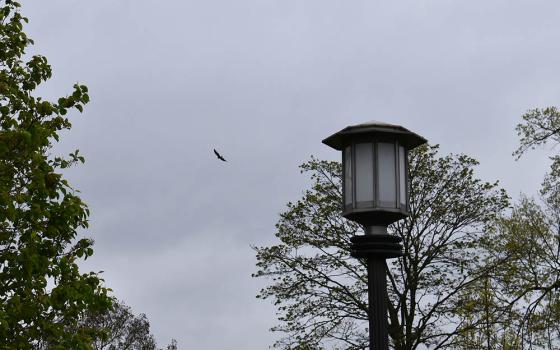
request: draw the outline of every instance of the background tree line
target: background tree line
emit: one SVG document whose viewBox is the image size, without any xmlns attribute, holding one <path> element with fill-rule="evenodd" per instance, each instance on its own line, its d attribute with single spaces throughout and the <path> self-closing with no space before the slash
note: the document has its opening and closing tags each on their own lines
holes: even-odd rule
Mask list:
<svg viewBox="0 0 560 350">
<path fill-rule="evenodd" d="M 551 170 L 545 176 L 539 198 L 524 196 L 514 205 L 497 182 L 489 183 L 476 178 L 474 171 L 478 161 L 466 155 L 440 155 L 438 145 L 427 145 L 410 152 L 411 208 L 409 217 L 390 226 L 389 231 L 403 239 L 404 256 L 387 263 L 389 302 L 388 318 L 391 347 L 398 350 L 431 349 L 560 349 L 560 155 L 553 156 Z M 312 185 L 296 203 L 288 203 L 276 226 L 277 245 L 256 248 L 258 270 L 253 276 L 268 278 L 270 282 L 256 297 L 271 300 L 277 305 L 279 323 L 271 329 L 283 335 L 274 347 L 285 349 L 367 349 L 367 275 L 365 262 L 350 258 L 350 236 L 363 233 L 361 226 L 340 217 L 341 187 L 341 164 L 313 158 L 301 166 L 302 172 L 311 175 Z M 520 143 L 513 156 L 519 158 L 529 150 L 550 142 L 556 144 L 560 141 L 560 115 L 555 108 L 529 110 L 517 127 Z"/>
</svg>

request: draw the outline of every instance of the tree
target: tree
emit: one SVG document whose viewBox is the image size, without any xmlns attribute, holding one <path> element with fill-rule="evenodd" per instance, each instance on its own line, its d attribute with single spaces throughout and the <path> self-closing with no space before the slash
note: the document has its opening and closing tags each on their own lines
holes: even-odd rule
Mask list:
<svg viewBox="0 0 560 350">
<path fill-rule="evenodd" d="M 393 347 L 400 350 L 412 350 L 428 344 L 432 349 L 451 347 L 456 337 L 467 324 L 458 312 L 460 293 L 486 276 L 489 268 L 481 267 L 478 249 L 483 227 L 494 219 L 508 204 L 507 194 L 497 187 L 497 183 L 487 183 L 475 178 L 473 170 L 478 163 L 473 159 L 464 155 L 452 155 L 438 157 L 438 146 L 423 146 L 410 153 L 411 203 L 411 217 L 389 226 L 389 231 L 403 238 L 404 256 L 388 263 L 389 321 L 389 333 Z M 256 247 L 257 271 L 253 276 L 271 278 L 271 284 L 259 292 L 258 298 L 272 299 L 277 306 L 280 324 L 272 329 L 286 335 L 274 346 L 287 349 L 325 347 L 351 349 L 367 349 L 367 278 L 365 261 L 358 261 L 350 257 L 350 237 L 361 232 L 361 227 L 340 217 L 341 187 L 341 167 L 339 163 L 313 159 L 301 166 L 302 172 L 310 172 L 313 184 L 296 203 L 288 203 L 287 210 L 280 215 L 276 233 L 279 243 L 269 247 Z"/>
<path fill-rule="evenodd" d="M 110 312 L 91 314 L 87 315 L 80 323 L 90 328 L 103 329 L 107 331 L 107 336 L 95 340 L 93 348 L 97 350 L 156 350 L 156 343 L 154 338 L 149 329 L 150 325 L 145 314 L 141 314 L 137 317 L 132 313 L 131 309 L 122 302 L 114 301 L 112 309 Z"/>
<path fill-rule="evenodd" d="M 553 154 L 550 172 L 546 174 L 537 200 L 523 196 L 510 212 L 501 216 L 490 226 L 483 240 L 488 255 L 486 260 L 497 267 L 491 275 L 499 304 L 494 311 L 499 319 L 505 317 L 509 320 L 508 331 L 502 333 L 516 339 L 517 345 L 540 349 L 560 349 L 560 156 Z M 528 151 L 550 143 L 557 145 L 560 141 L 560 113 L 554 106 L 543 109 L 532 109 L 522 116 L 523 122 L 517 125 L 516 129 L 521 143 L 514 154 L 518 159 Z"/>
<path fill-rule="evenodd" d="M 91 345 L 93 350 L 157 350 L 156 340 L 150 331 L 150 324 L 145 314 L 134 315 L 130 307 L 123 302 L 112 298 L 112 303 L 111 308 L 100 312 L 88 312 L 83 315 L 78 322 L 76 328 L 67 328 L 65 332 L 74 333 L 83 328 L 94 329 L 99 330 L 99 335 L 94 338 Z M 36 349 L 41 350 L 48 350 L 52 348 L 52 344 L 44 342 Z M 169 350 L 177 350 L 177 342 L 173 339 L 166 349 Z"/>
<path fill-rule="evenodd" d="M 171 343 L 167 346 L 167 350 L 176 350 L 178 349 L 177 342 L 175 339 L 172 339 Z"/>
<path fill-rule="evenodd" d="M 50 153 L 53 143 L 59 140 L 59 132 L 72 128 L 66 113 L 72 110 L 82 111 L 89 99 L 87 86 L 76 84 L 72 93 L 53 102 L 34 96 L 33 92 L 37 86 L 51 77 L 51 69 L 45 57 L 38 55 L 26 59 L 25 50 L 32 42 L 23 31 L 23 26 L 28 20 L 20 14 L 20 4 L 10 0 L 1 0 L 0 5 L 0 257 L 0 349 L 33 349 L 47 342 L 51 349 L 91 349 L 91 341 L 100 331 L 79 324 L 79 319 L 86 312 L 102 312 L 112 304 L 101 279 L 96 273 L 80 273 L 77 262 L 92 255 L 92 239 L 76 239 L 78 230 L 87 228 L 89 210 L 78 194 L 63 177 L 60 171 L 84 160 L 77 150 L 68 157 L 52 157 Z M 76 332 L 66 332 L 70 328 Z"/>
<path fill-rule="evenodd" d="M 465 323 L 455 340 L 452 349 L 461 350 L 521 350 L 520 340 L 516 333 L 516 329 L 515 325 L 518 321 L 518 314 L 514 313 L 500 312 L 505 309 L 500 297 L 500 293 L 489 273 L 485 278 L 463 290 L 460 294 L 460 303 L 455 311 Z"/>
<path fill-rule="evenodd" d="M 516 130 L 521 143 L 513 155 L 518 159 L 528 151 L 547 144 L 552 143 L 556 145 L 560 143 L 560 111 L 555 107 L 550 107 L 543 109 L 536 109 L 530 110 L 522 116 L 523 122 L 517 125 Z M 554 155 L 550 157 L 552 161 L 551 167 L 551 171 L 545 175 L 541 190 L 541 194 L 552 207 L 556 208 L 560 208 L 560 155 Z"/>
<path fill-rule="evenodd" d="M 560 243 L 559 222 L 555 213 L 548 211 L 543 205 L 550 206 L 547 201 L 542 204 L 523 196 L 520 201 L 509 214 L 499 218 L 487 233 L 483 241 L 489 253 L 488 261 L 501 261 L 491 275 L 500 304 L 495 311 L 499 318 L 507 313 L 510 326 L 522 346 L 549 350 L 560 349 Z"/>
<path fill-rule="evenodd" d="M 94 341 L 93 346 L 94 350 L 157 350 L 157 345 L 154 337 L 150 331 L 150 324 L 145 314 L 141 314 L 137 316 L 133 314 L 131 308 L 122 302 L 113 299 L 112 309 L 108 311 L 100 313 L 94 313 L 86 314 L 84 318 L 80 321 L 80 327 L 84 326 L 90 328 L 106 330 L 106 334 Z M 171 344 L 167 346 L 167 350 L 177 350 L 177 342 L 173 339 Z"/>
</svg>

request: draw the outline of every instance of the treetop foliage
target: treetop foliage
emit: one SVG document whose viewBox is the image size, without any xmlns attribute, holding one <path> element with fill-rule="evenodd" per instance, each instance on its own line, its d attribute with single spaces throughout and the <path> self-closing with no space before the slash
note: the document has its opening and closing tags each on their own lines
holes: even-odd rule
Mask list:
<svg viewBox="0 0 560 350">
<path fill-rule="evenodd" d="M 551 141 L 558 143 L 560 142 L 560 113 L 556 107 L 550 107 L 543 109 L 538 108 L 530 110 L 521 117 L 523 121 L 516 126 L 516 130 L 519 138 L 520 145 L 513 154 L 518 159 L 528 150 L 541 146 Z"/>
<path fill-rule="evenodd" d="M 499 215 L 487 229 L 482 241 L 486 253 L 485 261 L 496 266 L 487 277 L 487 281 L 492 287 L 489 303 L 484 303 L 486 310 L 470 313 L 485 323 L 483 329 L 476 326 L 471 327 L 473 331 L 483 330 L 485 347 L 491 349 L 490 345 L 500 349 L 522 349 L 526 347 L 538 349 L 560 349 L 560 172 L 560 157 L 555 154 L 550 157 L 552 161 L 550 172 L 545 175 L 541 188 L 539 199 L 522 196 L 510 212 Z M 513 154 L 518 159 L 529 150 L 549 144 L 556 146 L 560 140 L 560 114 L 557 108 L 549 107 L 542 109 L 532 109 L 522 116 L 522 121 L 516 128 L 519 138 L 519 146 Z M 477 300 L 477 295 L 482 296 L 480 287 L 471 294 L 470 300 Z M 471 334 L 470 341 L 476 338 Z"/>
<path fill-rule="evenodd" d="M 84 160 L 77 150 L 66 157 L 52 157 L 50 152 L 54 143 L 58 141 L 60 132 L 72 128 L 67 113 L 73 110 L 82 111 L 89 98 L 87 86 L 75 84 L 72 93 L 53 102 L 35 96 L 33 92 L 37 86 L 51 77 L 51 69 L 45 57 L 36 55 L 24 60 L 26 48 L 34 42 L 22 31 L 27 19 L 21 15 L 19 2 L 2 0 L 0 6 L 0 277 L 0 349 L 32 349 L 47 343 L 51 349 L 90 349 L 91 339 L 100 332 L 86 327 L 76 328 L 79 317 L 86 311 L 106 310 L 111 303 L 101 279 L 96 273 L 79 273 L 78 261 L 93 255 L 92 240 L 85 238 L 76 241 L 78 230 L 88 228 L 89 209 L 59 171 Z M 66 329 L 77 329 L 72 334 Z"/>
<path fill-rule="evenodd" d="M 92 347 L 96 350 L 158 350 L 154 336 L 150 333 L 150 324 L 145 314 L 134 315 L 130 307 L 121 301 L 113 300 L 111 309 L 100 313 L 87 313 L 80 321 L 80 327 L 85 326 L 89 328 L 102 329 L 107 330 L 107 336 L 95 339 Z M 177 342 L 173 339 L 170 344 L 165 348 L 168 350 L 177 350 Z"/>
<path fill-rule="evenodd" d="M 449 346 L 465 324 L 453 311 L 460 302 L 459 293 L 483 277 L 479 270 L 481 262 L 475 252 L 484 227 L 508 205 L 508 196 L 496 183 L 483 182 L 473 175 L 477 161 L 465 155 L 438 156 L 438 146 L 422 146 L 410 153 L 411 217 L 391 225 L 389 230 L 403 239 L 405 255 L 397 260 L 392 260 L 388 267 L 390 336 L 395 349 L 416 349 L 424 344 L 436 349 Z M 256 247 L 258 271 L 253 276 L 270 278 L 271 284 L 260 291 L 258 298 L 271 299 L 277 305 L 280 324 L 271 328 L 286 335 L 274 346 L 285 349 L 306 348 L 313 349 L 325 347 L 352 349 L 364 349 L 367 345 L 367 275 L 365 261 L 353 259 L 350 255 L 350 238 L 356 234 L 364 234 L 360 226 L 340 216 L 341 190 L 341 163 L 313 159 L 301 166 L 302 172 L 310 174 L 313 182 L 311 186 L 296 203 L 288 203 L 276 226 L 279 243 L 268 247 Z"/>
<path fill-rule="evenodd" d="M 549 107 L 544 109 L 532 109 L 522 116 L 523 122 L 517 125 L 516 129 L 520 140 L 520 144 L 518 148 L 514 153 L 517 159 L 529 150 L 550 143 L 557 146 L 560 142 L 560 111 L 555 107 Z M 553 207 L 560 208 L 560 155 L 555 154 L 550 157 L 552 161 L 550 168 L 550 172 L 545 175 L 541 188 L 541 196 Z"/>
</svg>

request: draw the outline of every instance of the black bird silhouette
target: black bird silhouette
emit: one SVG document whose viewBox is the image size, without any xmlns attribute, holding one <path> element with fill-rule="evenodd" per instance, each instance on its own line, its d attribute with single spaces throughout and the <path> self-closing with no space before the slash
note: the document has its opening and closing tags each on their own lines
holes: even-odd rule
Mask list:
<svg viewBox="0 0 560 350">
<path fill-rule="evenodd" d="M 218 159 L 223 161 L 226 162 L 227 162 L 225 158 L 221 155 L 214 149 L 215 150 L 213 150 Z"/>
</svg>

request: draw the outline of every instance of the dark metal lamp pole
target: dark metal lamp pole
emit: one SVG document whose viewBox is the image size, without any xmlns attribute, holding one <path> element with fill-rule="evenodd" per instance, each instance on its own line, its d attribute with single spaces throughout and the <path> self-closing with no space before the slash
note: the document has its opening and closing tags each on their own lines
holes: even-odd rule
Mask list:
<svg viewBox="0 0 560 350">
<path fill-rule="evenodd" d="M 386 278 L 386 259 L 402 256 L 401 238 L 387 233 L 387 226 L 409 215 L 408 151 L 426 142 L 424 138 L 401 126 L 373 121 L 366 123 L 347 127 L 325 139 L 323 143 L 342 152 L 343 174 L 343 216 L 348 219 L 360 223 L 364 228 L 365 235 L 357 235 L 351 238 L 351 255 L 356 258 L 366 259 L 368 270 L 368 297 L 370 350 L 388 350 L 388 328 L 387 305 L 388 300 Z"/>
</svg>

